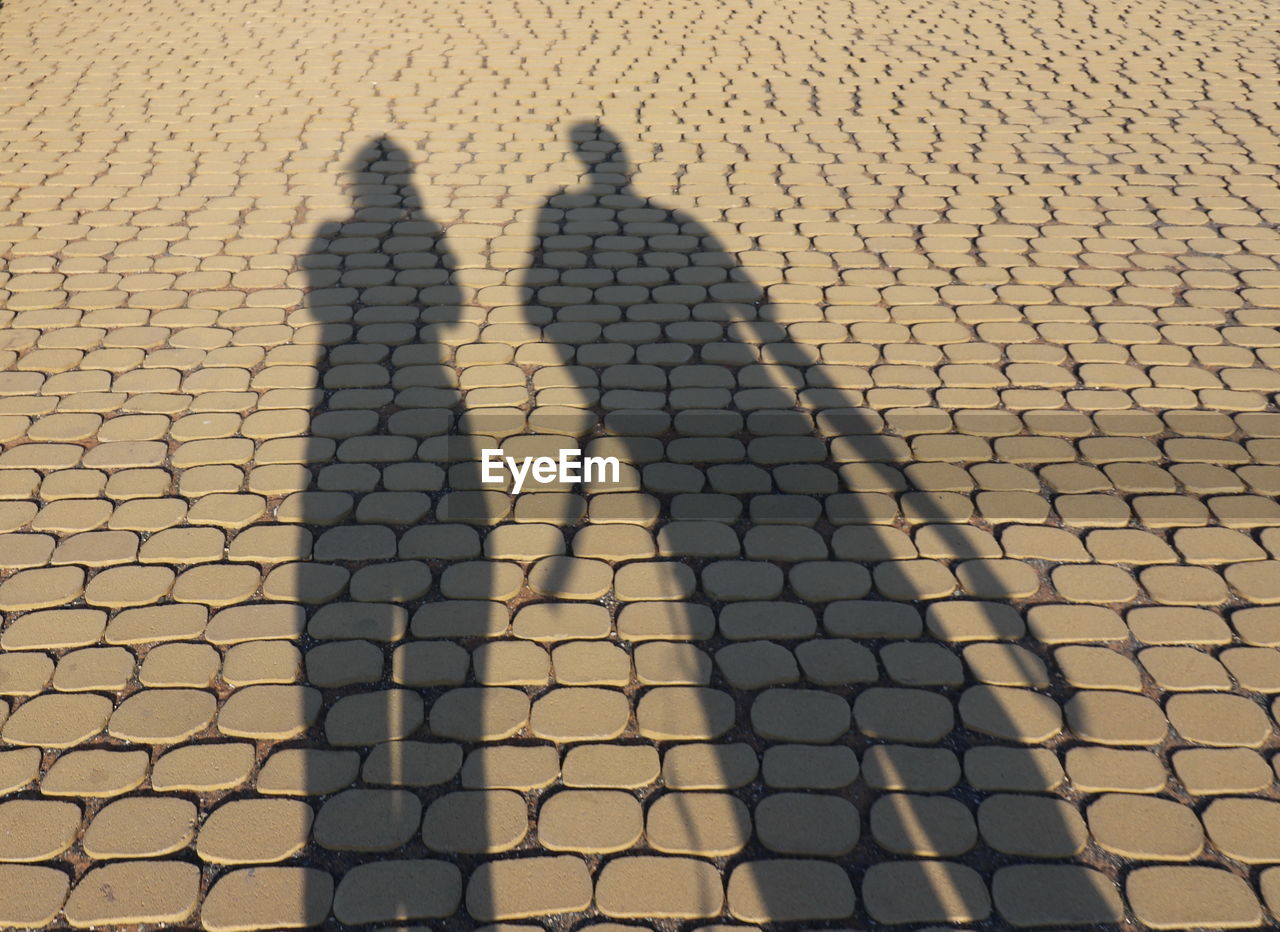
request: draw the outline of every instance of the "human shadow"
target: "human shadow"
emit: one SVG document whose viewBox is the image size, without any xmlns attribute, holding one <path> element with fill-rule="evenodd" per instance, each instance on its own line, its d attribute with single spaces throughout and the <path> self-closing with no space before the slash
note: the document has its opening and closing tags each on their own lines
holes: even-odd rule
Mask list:
<svg viewBox="0 0 1280 932">
<path fill-rule="evenodd" d="M 311 731 L 292 748 L 277 750 L 262 768 L 300 771 L 295 789 L 318 803 L 305 864 L 311 867 L 300 903 L 307 923 L 352 926 L 445 918 L 457 912 L 469 850 L 484 843 L 484 805 L 465 792 L 451 793 L 465 760 L 462 741 L 484 716 L 467 687 L 469 649 L 491 634 L 493 602 L 451 604 L 438 593 L 461 588 L 464 600 L 488 588 L 479 535 L 470 524 L 440 522 L 441 500 L 450 494 L 450 462 L 475 459 L 472 438 L 458 434 L 462 396 L 453 366 L 455 347 L 472 342 L 480 324 L 478 310 L 465 307 L 453 277 L 454 258 L 412 181 L 413 165 L 403 148 L 384 136 L 369 142 L 351 159 L 344 182 L 354 204 L 350 218 L 322 226 L 304 260 L 311 341 L 319 347 L 320 395 L 309 422 L 312 474 L 306 490 L 285 498 L 276 516 L 309 529 L 315 540 L 300 573 L 295 598 L 307 606 L 305 682 L 322 697 Z M 449 728 L 425 726 L 445 697 L 460 708 Z M 441 832 L 423 839 L 423 819 L 441 821 L 440 800 L 448 810 Z"/>
<path fill-rule="evenodd" d="M 444 231 L 424 214 L 407 154 L 386 138 L 372 141 L 349 164 L 352 217 L 322 229 L 305 261 L 323 386 L 309 429 L 315 471 L 307 489 L 285 499 L 278 519 L 307 527 L 316 539 L 298 589 L 308 609 L 306 683 L 323 698 L 313 732 L 274 754 L 303 773 L 299 790 L 317 802 L 303 903 L 308 921 L 357 927 L 416 922 L 453 928 L 525 918 L 580 925 L 599 920 L 704 922 L 722 918 L 775 927 L 858 921 L 888 924 L 1040 920 L 1057 926 L 1106 924 L 1120 919 L 1114 889 L 1073 863 L 1088 841 L 1075 809 L 1055 800 L 1061 737 L 1061 684 L 1052 681 L 1020 614 L 1029 593 L 1009 591 L 993 535 L 979 535 L 937 470 L 920 469 L 918 438 L 940 435 L 936 409 L 880 412 L 865 404 L 871 361 L 849 334 L 891 312 L 837 285 L 819 302 L 783 303 L 756 284 L 714 230 L 634 192 L 624 148 L 602 125 L 575 124 L 569 138 L 586 171 L 581 184 L 550 195 L 535 219 L 535 243 L 517 289 L 470 307 L 454 278 Z M 509 476 L 486 482 L 482 454 L 553 455 L 566 448 L 621 461 L 617 480 L 533 482 L 513 496 Z"/>
<path fill-rule="evenodd" d="M 1053 748 L 1065 742 L 1059 705 L 1069 690 L 1049 676 L 1045 648 L 1029 634 L 1021 613 L 1040 585 L 1027 583 L 958 497 L 975 482 L 953 463 L 913 461 L 931 439 L 956 431 L 948 414 L 928 406 L 879 412 L 864 404 L 876 353 L 848 340 L 859 324 L 891 321 L 890 312 L 852 288 L 830 287 L 825 302 L 784 302 L 765 295 L 710 228 L 633 190 L 630 165 L 620 141 L 595 120 L 574 124 L 568 137 L 585 170 L 581 184 L 551 194 L 535 219 L 537 236 L 526 275 L 527 317 L 567 362 L 536 400 L 529 422 L 575 440 L 586 454 L 614 455 L 635 469 L 616 484 L 596 484 L 584 500 L 566 493 L 560 525 L 576 528 L 570 546 L 579 562 L 602 557 L 613 562 L 614 638 L 631 653 L 633 720 L 620 740 L 662 752 L 661 784 L 642 789 L 645 835 L 628 851 L 606 838 L 581 838 L 578 851 L 603 854 L 595 873 L 595 912 L 613 919 L 730 918 L 769 925 L 869 918 L 884 924 L 987 921 L 994 911 L 1007 921 L 1096 926 L 1122 919 L 1120 900 L 1106 877 L 1069 862 L 1087 848 L 1088 832 L 1074 808 L 1053 796 L 1063 777 Z M 544 597 L 590 597 L 567 578 L 583 567 L 562 559 L 539 582 Z M 893 316 L 898 324 L 956 319 L 946 308 L 907 308 Z M 718 875 L 682 858 L 723 859 L 728 899 L 721 897 Z M 540 803 L 574 805 L 565 787 Z"/>
</svg>

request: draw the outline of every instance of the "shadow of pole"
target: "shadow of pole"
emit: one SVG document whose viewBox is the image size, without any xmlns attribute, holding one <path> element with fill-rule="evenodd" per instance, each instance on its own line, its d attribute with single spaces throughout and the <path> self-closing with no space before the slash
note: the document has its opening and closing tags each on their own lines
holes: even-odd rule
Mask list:
<svg viewBox="0 0 1280 932">
<path fill-rule="evenodd" d="M 372 141 L 351 162 L 352 218 L 322 230 L 308 259 L 309 306 L 327 353 L 310 435 L 320 466 L 291 518 L 317 535 L 301 599 L 317 606 L 307 624 L 307 680 L 324 695 L 318 728 L 302 750 L 307 793 L 320 797 L 311 850 L 313 916 L 337 880 L 332 912 L 343 926 L 415 921 L 465 926 L 541 914 L 557 921 L 733 919 L 754 924 L 988 922 L 1102 926 L 1122 918 L 1111 881 L 1080 866 L 1089 837 L 1074 807 L 1057 799 L 1064 685 L 1053 679 L 1020 613 L 1038 594 L 1011 583 L 998 546 L 904 441 L 956 430 L 937 408 L 873 411 L 865 401 L 870 363 L 848 364 L 819 346 L 844 343 L 855 323 L 955 320 L 949 309 L 907 310 L 829 298 L 826 307 L 770 301 L 711 229 L 634 193 L 622 145 L 598 123 L 577 124 L 570 138 L 588 171 L 581 186 L 551 195 L 536 217 L 536 244 L 521 287 L 484 317 L 456 285 L 443 230 L 422 215 L 407 155 L 386 139 Z M 545 484 L 514 497 L 480 481 L 480 451 L 502 445 L 509 456 L 535 455 L 575 444 L 589 454 L 616 456 L 629 466 L 618 485 Z M 592 747 L 629 747 L 654 773 L 634 786 L 561 776 L 562 753 Z M 631 797 L 639 822 L 597 825 L 598 837 L 541 831 L 546 814 L 579 809 L 587 823 L 603 792 Z M 626 651 L 626 682 L 611 682 L 606 667 Z M 604 590 L 595 581 L 593 557 L 612 563 Z"/>
</svg>

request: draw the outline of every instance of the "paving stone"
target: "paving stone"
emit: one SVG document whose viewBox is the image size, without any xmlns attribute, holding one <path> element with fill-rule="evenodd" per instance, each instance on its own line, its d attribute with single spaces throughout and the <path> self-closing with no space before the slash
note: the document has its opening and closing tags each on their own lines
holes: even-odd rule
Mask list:
<svg viewBox="0 0 1280 932">
<path fill-rule="evenodd" d="M 422 822 L 423 841 L 433 850 L 445 852 L 475 853 L 498 852 L 512 849 L 524 839 L 528 831 L 528 806 L 518 794 L 507 790 L 465 791 L 446 794 L 431 804 Z"/>
<path fill-rule="evenodd" d="M 710 857 L 726 856 L 741 851 L 751 837 L 751 818 L 746 806 L 734 797 L 721 793 L 703 793 L 693 794 L 676 792 L 658 796 L 649 806 L 645 820 L 645 834 L 651 848 L 669 854 L 689 854 Z"/>
<path fill-rule="evenodd" d="M 81 811 L 79 806 L 70 802 L 18 799 L 0 804 L 0 859 L 7 861 L 39 861 L 51 859 L 63 853 L 74 842 L 80 826 Z"/>
<path fill-rule="evenodd" d="M 1066 776 L 1054 752 L 1041 748 L 1013 748 L 989 746 L 970 747 L 964 754 L 964 773 L 969 784 L 979 789 L 990 791 L 1007 791 L 1033 793 L 1054 791 L 1061 787 Z M 922 790 L 926 787 L 902 787 Z"/>
<path fill-rule="evenodd" d="M 623 789 L 633 789 L 645 786 L 655 781 L 660 773 L 660 763 L 656 749 L 644 746 L 583 745 L 569 750 L 564 759 L 562 779 L 567 787 L 603 787 Z"/>
<path fill-rule="evenodd" d="M 40 769 L 41 753 L 37 748 L 24 748 L 0 753 L 0 791 L 10 793 L 28 786 L 34 782 Z"/>
<path fill-rule="evenodd" d="M 1153 701 L 1143 696 L 1107 691 L 1088 691 L 1078 693 L 1065 704 L 1064 709 L 1067 725 L 1074 735 L 1086 741 L 1106 745 L 1155 746 L 1163 741 L 1168 731 L 1168 724 L 1163 713 Z"/>
<path fill-rule="evenodd" d="M 194 836 L 198 810 L 193 803 L 183 799 L 134 797 L 119 800 L 109 804 L 96 814 L 84 832 L 81 845 L 87 856 L 97 859 L 152 857 L 170 854 L 187 846 Z"/>
<path fill-rule="evenodd" d="M 1222 749 L 1191 748 L 1175 752 L 1171 760 L 1174 772 L 1189 793 L 1198 796 L 1238 793 L 1255 793 L 1269 786 L 1275 775 L 1258 753 L 1244 748 Z"/>
<path fill-rule="evenodd" d="M 1217 658 L 1241 687 L 1245 689 L 1268 694 L 1280 691 L 1280 666 L 1276 665 L 1280 658 L 1275 651 L 1264 648 L 1241 647 L 1224 650 Z"/>
<path fill-rule="evenodd" d="M 221 658 L 211 646 L 202 644 L 161 644 L 149 650 L 138 672 L 138 680 L 142 685 L 150 687 L 181 687 L 208 688 L 218 672 Z M 296 650 L 290 645 L 272 644 L 271 648 L 278 650 L 282 648 Z M 132 672 L 132 657 L 130 657 L 130 672 Z"/>
<path fill-rule="evenodd" d="M 549 797 L 538 812 L 538 838 L 540 845 L 551 850 L 601 854 L 625 850 L 638 842 L 644 829 L 644 820 L 639 802 L 627 793 L 609 790 L 567 790 Z M 522 799 L 518 815 L 522 823 L 527 819 Z M 651 807 L 650 820 L 654 817 Z"/>
<path fill-rule="evenodd" d="M 1169 722 L 1184 740 L 1214 747 L 1259 747 L 1271 733 L 1271 725 L 1262 709 L 1250 700 L 1238 696 L 1207 694 L 1181 694 L 1170 698 L 1166 705 Z"/>
<path fill-rule="evenodd" d="M 1219 615 L 1208 610 L 1185 607 L 1142 607 L 1131 610 L 1126 616 L 1126 621 L 1134 637 L 1145 644 L 1196 645 L 1227 644 L 1231 639 L 1231 633 Z"/>
<path fill-rule="evenodd" d="M 462 880 L 458 867 L 443 861 L 416 859 L 412 860 L 391 860 L 355 866 L 344 875 L 333 898 L 333 913 L 339 921 L 349 924 L 362 924 L 421 919 L 436 919 L 450 916 L 458 909 L 462 895 Z"/>
<path fill-rule="evenodd" d="M 942 861 L 884 863 L 871 865 L 861 887 L 866 910 L 878 922 L 894 924 L 914 922 L 965 922 L 982 921 L 990 915 L 991 901 L 981 877 L 973 870 L 963 865 Z"/>
<path fill-rule="evenodd" d="M 29 653 L 12 653 L 0 658 L 0 693 L 7 695 L 37 695 L 43 692 L 54 674 L 54 663 L 45 654 Z"/>
<path fill-rule="evenodd" d="M 727 896 L 729 913 L 737 919 L 749 922 L 817 920 L 836 920 L 848 918 L 854 911 L 856 899 L 849 877 L 838 865 L 821 861 L 789 860 L 762 860 L 745 863 L 734 868 L 728 879 Z"/>
<path fill-rule="evenodd" d="M 859 836 L 859 815 L 852 803 L 835 796 L 792 793 L 780 793 L 765 798 L 756 807 L 754 813 L 757 834 L 762 844 L 769 850 L 783 854 L 836 857 L 848 854 L 857 843 Z"/>
<path fill-rule="evenodd" d="M 911 601 L 937 599 L 950 595 L 956 589 L 957 581 L 949 569 L 941 562 L 926 560 L 899 560 L 878 564 L 873 573 L 874 585 L 878 592 L 886 598 L 901 601 Z"/>
<path fill-rule="evenodd" d="M 596 599 L 608 591 L 613 582 L 613 573 L 606 562 L 564 556 L 558 557 L 549 557 L 536 563 L 529 571 L 528 581 L 531 588 L 542 595 L 558 598 L 573 599 Z"/>
<path fill-rule="evenodd" d="M 869 820 L 872 836 L 880 846 L 893 853 L 920 856 L 953 856 L 970 850 L 977 841 L 977 830 L 972 815 L 962 803 L 945 797 L 892 793 L 880 797 L 872 806 Z"/>
<path fill-rule="evenodd" d="M 1074 786 L 1084 793 L 1094 792 L 1117 791 L 1135 793 L 1159 793 L 1165 789 L 1168 775 L 1159 758 L 1153 752 L 1099 747 L 1076 747 L 1066 753 L 1066 768 Z"/>
<path fill-rule="evenodd" d="M 429 730 L 436 736 L 462 741 L 493 741 L 510 737 L 525 727 L 530 722 L 530 703 L 525 694 L 515 689 L 504 687 L 482 687 L 449 690 L 433 703 L 429 715 Z"/>
<path fill-rule="evenodd" d="M 1119 894 L 1109 879 L 1100 872 L 1078 865 L 1014 865 L 997 869 L 992 882 L 992 897 L 997 911 L 1004 920 L 1017 927 L 1064 926 L 1082 926 L 1120 921 L 1125 913 Z"/>
<path fill-rule="evenodd" d="M 259 739 L 281 739 L 301 734 L 314 723 L 319 713 L 321 698 L 317 690 L 299 686 L 273 685 L 254 685 L 239 690 L 227 699 L 218 713 L 216 722 L 218 730 L 226 736 Z"/>
<path fill-rule="evenodd" d="M 160 792 L 184 791 L 203 792 L 234 788 L 246 782 L 254 765 L 253 747 L 245 742 L 218 744 L 198 744 L 179 747 L 165 753 L 156 761 L 151 774 L 151 787 Z"/>
<path fill-rule="evenodd" d="M 954 713 L 950 702 L 944 697 L 926 690 L 873 687 L 861 693 L 853 703 L 853 713 L 857 728 L 868 737 L 915 744 L 932 744 L 951 730 L 954 724 Z"/>
<path fill-rule="evenodd" d="M 685 603 L 650 603 L 626 604 L 618 614 L 617 631 L 619 638 L 626 641 L 667 640 L 703 640 L 710 637 L 715 631 L 716 618 L 708 607 Z M 604 638 L 609 632 L 606 612 L 594 616 L 591 636 Z"/>
<path fill-rule="evenodd" d="M 641 697 L 635 711 L 638 730 L 641 736 L 659 740 L 688 740 L 713 739 L 725 733 L 732 727 L 735 718 L 733 700 L 727 693 L 704 687 L 658 687 L 650 690 Z"/>
<path fill-rule="evenodd" d="M 530 731 L 536 736 L 559 742 L 568 742 L 592 740 L 607 740 L 618 737 L 625 729 L 630 717 L 630 708 L 624 694 L 618 691 L 584 687 L 559 687 L 548 692 L 534 701 L 529 720 Z"/>
<path fill-rule="evenodd" d="M 711 680 L 712 663 L 710 657 L 693 645 L 658 642 L 638 644 L 632 654 L 636 668 L 635 676 L 643 685 L 707 685 Z M 626 686 L 630 681 L 630 664 L 624 652 L 609 646 L 614 653 L 604 655 L 602 649 L 606 645 L 580 644 L 557 648 L 557 657 L 561 651 L 581 651 L 584 662 L 589 659 L 601 672 L 595 679 L 602 680 L 606 675 L 611 685 Z M 558 667 L 557 678 L 564 682 Z"/>
<path fill-rule="evenodd" d="M 967 646 L 963 651 L 963 657 L 973 676 L 981 682 L 998 686 L 1047 688 L 1050 682 L 1047 671 L 1042 661 L 1027 649 L 1012 645 L 980 643 Z"/>
<path fill-rule="evenodd" d="M 752 703 L 750 716 L 755 733 L 768 740 L 823 744 L 833 742 L 849 730 L 851 715 L 848 703 L 842 697 L 815 690 L 785 689 L 770 689 L 761 693 Z"/>
<path fill-rule="evenodd" d="M 211 812 L 201 827 L 195 851 L 203 861 L 220 864 L 270 863 L 286 859 L 301 850 L 306 844 L 310 834 L 313 818 L 312 808 L 302 801 L 283 799 L 244 799 L 226 803 Z"/>
<path fill-rule="evenodd" d="M 54 868 L 30 865 L 0 864 L 0 923 L 13 927 L 39 928 L 52 922 L 61 910 L 66 899 L 70 884 L 67 874 Z"/>
<path fill-rule="evenodd" d="M 1130 631 L 1116 611 L 1100 606 L 1070 605 L 1035 605 L 1027 611 L 1027 628 L 1037 640 L 1050 644 L 1082 642 L 1126 641 Z"/>
<path fill-rule="evenodd" d="M 7 611 L 21 611 L 54 607 L 68 604 L 78 598 L 84 590 L 84 572 L 80 567 L 68 567 L 21 570 L 0 584 L 0 609 Z"/>
<path fill-rule="evenodd" d="M 595 639 L 607 637 L 611 628 L 608 611 L 603 606 L 591 604 L 569 604 L 552 602 L 526 606 L 517 612 L 512 625 L 512 633 L 517 637 L 540 642 L 551 642 L 575 639 Z"/>
<path fill-rule="evenodd" d="M 333 901 L 333 880 L 329 874 L 313 868 L 299 867 L 259 867 L 231 871 L 219 877 L 205 897 L 200 916 L 203 928 L 211 932 L 246 932 L 267 927 L 284 928 L 305 928 L 323 923 Z"/>
<path fill-rule="evenodd" d="M 522 747 L 518 746 L 497 746 L 476 749 L 468 755 L 463 765 L 461 781 L 464 788 L 506 788 L 524 791 L 545 788 L 557 779 L 560 769 L 560 756 L 555 748 L 547 746 Z"/>
<path fill-rule="evenodd" d="M 585 862 L 576 857 L 566 855 L 494 861 L 483 864 L 475 870 L 467 884 L 466 909 L 473 919 L 483 922 L 532 917 L 585 910 L 592 902 L 592 884 Z M 616 901 L 608 899 L 603 892 L 598 895 L 597 906 L 607 915 L 616 915 Z M 603 886 L 609 870 L 627 860 L 612 861 L 599 880 Z"/>
<path fill-rule="evenodd" d="M 396 789 L 346 789 L 324 802 L 315 818 L 314 843 L 331 850 L 348 851 L 390 851 L 401 847 L 416 833 L 422 817 L 422 805 L 417 796 L 406 790 Z"/>
<path fill-rule="evenodd" d="M 358 752 L 299 748 L 276 750 L 260 768 L 256 783 L 258 792 L 273 795 L 329 795 L 351 784 L 355 779 L 361 764 Z"/>
<path fill-rule="evenodd" d="M 1061 712 L 1054 700 L 1030 690 L 998 686 L 979 685 L 965 690 L 957 704 L 961 719 L 967 727 L 1000 739 L 1028 744 L 1042 744 L 1062 730 Z"/>
<path fill-rule="evenodd" d="M 146 775 L 149 755 L 144 751 L 120 751 L 101 749 L 89 749 L 64 753 L 51 765 L 41 781 L 41 790 L 44 795 L 74 797 L 108 797 L 122 794 L 139 787 Z"/>
<path fill-rule="evenodd" d="M 923 629 L 923 621 L 918 611 L 912 606 L 890 603 L 853 600 L 831 603 L 823 612 L 823 626 L 829 634 L 842 637 L 907 639 L 918 637 Z"/>
<path fill-rule="evenodd" d="M 457 774 L 462 764 L 463 754 L 460 746 L 449 743 L 431 743 L 411 741 L 389 741 L 375 746 L 365 759 L 361 774 L 365 782 L 377 785 L 408 786 L 432 786 L 448 782 Z"/>
<path fill-rule="evenodd" d="M 173 744 L 199 733 L 211 724 L 217 711 L 217 701 L 213 695 L 204 691 L 187 689 L 167 689 L 163 690 L 145 690 L 134 694 L 124 701 L 111 716 L 107 729 L 109 735 L 136 743 L 159 744 Z"/>
<path fill-rule="evenodd" d="M 770 641 L 756 641 L 752 640 L 728 645 L 717 651 L 715 660 L 721 674 L 732 687 L 741 690 L 755 690 L 763 687 L 796 682 L 800 679 L 799 669 L 793 654 L 782 646 Z"/>
<path fill-rule="evenodd" d="M 1054 659 L 1066 681 L 1077 688 L 1115 690 L 1139 693 L 1143 687 L 1143 680 L 1138 667 L 1130 658 L 1119 652 L 1103 647 L 1086 647 L 1079 644 L 1058 648 L 1054 653 Z"/>
<path fill-rule="evenodd" d="M 769 563 L 746 561 L 720 561 L 709 565 L 702 571 L 702 586 L 708 596 L 719 601 L 775 600 L 781 593 L 784 582 L 783 570 Z"/>
<path fill-rule="evenodd" d="M 465 680 L 471 660 L 465 649 L 455 643 L 443 641 L 405 643 L 396 649 L 391 659 L 391 680 L 398 685 L 420 687 L 461 685 Z M 313 649 L 307 656 L 309 677 L 315 685 L 338 684 L 342 682 L 375 682 L 381 678 L 384 654 L 368 642 L 352 642 L 331 653 L 327 652 L 317 659 L 316 667 L 323 667 L 325 676 L 318 678 L 318 673 L 311 673 L 311 659 L 321 648 Z M 335 648 L 340 645 L 322 645 Z"/>
<path fill-rule="evenodd" d="M 1002 603 L 986 602 L 949 601 L 936 603 L 929 606 L 925 615 L 926 623 L 931 634 L 940 640 L 959 642 L 994 640 L 1018 640 L 1025 634 L 1026 627 L 1021 617 L 1012 607 Z"/>
<path fill-rule="evenodd" d="M 817 639 L 797 645 L 796 655 L 807 679 L 814 683 L 827 686 L 841 686 L 862 682 L 874 682 L 879 675 L 874 656 L 866 647 L 846 641 Z"/>
<path fill-rule="evenodd" d="M 499 641 L 480 645 L 472 653 L 472 668 L 477 681 L 483 685 L 505 686 L 542 685 L 550 677 L 551 659 L 546 650 L 533 643 L 521 641 Z"/>
<path fill-rule="evenodd" d="M 46 694 L 27 701 L 5 721 L 0 737 L 12 744 L 52 748 L 72 747 L 98 734 L 105 728 L 112 713 L 112 704 L 109 699 L 95 694 Z"/>
<path fill-rule="evenodd" d="M 1280 810 L 1274 802 L 1263 799 L 1228 798 L 1213 801 L 1201 815 L 1207 835 L 1216 848 L 1228 857 L 1245 864 L 1274 863 L 1280 859 L 1277 849 L 1275 827 L 1280 815 Z"/>
<path fill-rule="evenodd" d="M 330 744 L 338 746 L 371 745 L 383 741 L 407 737 L 420 727 L 426 715 L 420 697 L 411 691 L 400 689 L 387 689 L 342 697 L 336 702 L 325 717 L 325 734 Z"/>
<path fill-rule="evenodd" d="M 726 638 L 737 641 L 765 638 L 780 640 L 788 640 L 811 637 L 816 633 L 817 625 L 813 609 L 806 605 L 791 603 L 743 601 L 723 606 L 719 615 L 719 628 Z"/>
<path fill-rule="evenodd" d="M 863 774 L 866 782 L 875 789 L 927 792 L 942 792 L 955 786 L 961 775 L 959 763 L 951 751 L 940 748 L 920 748 L 903 745 L 874 745 L 865 753 L 863 761 Z"/>
<path fill-rule="evenodd" d="M 1059 566 L 1050 573 L 1054 587 L 1064 600 L 1072 602 L 1097 603 L 1113 603 L 1128 602 L 1137 595 L 1137 585 L 1130 575 L 1120 568 L 1113 566 L 1090 565 L 1086 566 Z"/>
<path fill-rule="evenodd" d="M 662 764 L 663 783 L 670 789 L 691 790 L 721 790 L 742 787 L 754 780 L 759 768 L 759 759 L 750 746 L 742 743 L 718 744 L 683 744 L 674 746 L 665 753 Z"/>
<path fill-rule="evenodd" d="M 81 879 L 66 902 L 64 910 L 68 923 L 78 928 L 115 924 L 178 923 L 190 917 L 196 910 L 199 890 L 199 870 L 195 865 L 174 861 L 125 861 L 94 868 Z"/>
<path fill-rule="evenodd" d="M 774 745 L 767 749 L 762 757 L 761 768 L 766 783 L 773 788 L 816 789 L 838 789 L 851 785 L 858 775 L 859 765 L 855 753 L 849 747 L 837 746 L 829 747 L 805 745 Z M 673 749 L 668 756 L 675 752 L 681 749 Z"/>
<path fill-rule="evenodd" d="M 1149 927 L 1159 929 L 1175 929 L 1193 927 L 1222 928 L 1246 928 L 1259 924 L 1263 917 L 1257 899 L 1244 880 L 1229 872 L 1208 867 L 1186 866 L 1157 866 L 1141 868 L 1132 872 L 1126 880 L 1125 892 L 1136 917 Z"/>
<path fill-rule="evenodd" d="M 475 561 L 453 564 L 447 568 L 441 578 L 440 587 L 441 594 L 450 599 L 492 599 L 501 601 L 512 598 L 525 585 L 525 574 L 517 564 Z M 395 602 L 419 597 L 430 585 L 430 571 L 415 563 L 412 574 L 413 582 L 402 582 L 386 587 L 387 591 L 406 590 L 405 598 L 396 598 Z M 389 596 L 385 593 L 371 592 L 367 601 L 387 600 Z"/>
</svg>

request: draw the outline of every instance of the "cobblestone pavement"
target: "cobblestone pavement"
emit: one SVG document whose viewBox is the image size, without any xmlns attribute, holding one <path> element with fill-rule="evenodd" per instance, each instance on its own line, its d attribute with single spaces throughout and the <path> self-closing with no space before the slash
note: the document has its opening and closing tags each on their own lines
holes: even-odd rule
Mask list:
<svg viewBox="0 0 1280 932">
<path fill-rule="evenodd" d="M 0 925 L 27 928 L 595 928 L 1245 928 L 1276 925 L 1280 906 L 1280 802 L 1273 765 L 1280 686 L 1280 159 L 1275 5 L 1259 2 L 1107 2 L 539 2 L 8 0 L 0 14 L 0 255 L 0 612 Z M 576 449 L 622 462 L 617 478 L 488 485 L 477 460 L 495 446 L 516 458 Z"/>
</svg>

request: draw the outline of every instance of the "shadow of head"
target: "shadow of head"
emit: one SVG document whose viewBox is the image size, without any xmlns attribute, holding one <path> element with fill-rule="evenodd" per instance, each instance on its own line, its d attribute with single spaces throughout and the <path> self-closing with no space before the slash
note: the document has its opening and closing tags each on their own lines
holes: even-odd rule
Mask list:
<svg viewBox="0 0 1280 932">
<path fill-rule="evenodd" d="M 345 180 L 353 202 L 354 220 L 378 220 L 393 219 L 380 212 L 399 208 L 410 209 L 421 207 L 420 199 L 413 189 L 411 180 L 412 164 L 409 153 L 388 136 L 382 135 L 370 140 L 360 148 L 347 164 L 345 170 Z"/>
<path fill-rule="evenodd" d="M 586 175 L 590 182 L 622 188 L 630 183 L 631 167 L 623 143 L 613 132 L 593 118 L 574 122 L 570 127 L 568 137 L 572 152 L 583 165 Z"/>
</svg>

